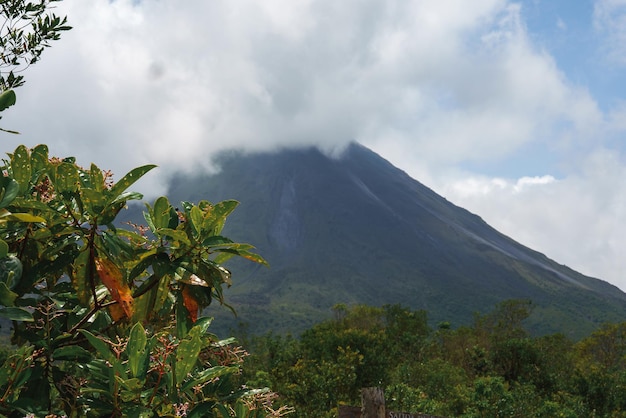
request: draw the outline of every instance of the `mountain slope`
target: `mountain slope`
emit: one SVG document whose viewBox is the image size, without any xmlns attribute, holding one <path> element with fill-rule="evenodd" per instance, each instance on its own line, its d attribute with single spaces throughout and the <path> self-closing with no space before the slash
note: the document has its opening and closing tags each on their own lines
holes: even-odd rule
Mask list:
<svg viewBox="0 0 626 418">
<path fill-rule="evenodd" d="M 329 315 L 335 303 L 365 303 L 375 305 L 398 303 L 417 309 L 426 309 L 433 323 L 448 321 L 458 325 L 471 322 L 473 312 L 487 312 L 499 301 L 511 298 L 529 298 L 537 305 L 528 324 L 538 333 L 564 332 L 575 338 L 585 334 L 603 321 L 620 321 L 626 318 L 626 294 L 606 282 L 584 276 L 518 243 L 495 230 L 478 217 L 452 204 L 366 148 L 353 143 L 339 159 L 331 159 L 315 149 L 286 150 L 270 154 L 245 155 L 234 153 L 220 156 L 221 170 L 218 174 L 193 178 L 181 177 L 172 180 L 168 194 L 171 201 L 208 199 L 212 201 L 235 198 L 242 203 L 229 220 L 224 234 L 236 240 L 253 243 L 271 265 L 269 269 L 238 262 L 229 266 L 233 271 L 235 284 L 226 294 L 240 315 L 238 320 L 220 314 L 220 322 L 248 322 L 254 333 L 272 329 L 298 331 Z"/>
</svg>

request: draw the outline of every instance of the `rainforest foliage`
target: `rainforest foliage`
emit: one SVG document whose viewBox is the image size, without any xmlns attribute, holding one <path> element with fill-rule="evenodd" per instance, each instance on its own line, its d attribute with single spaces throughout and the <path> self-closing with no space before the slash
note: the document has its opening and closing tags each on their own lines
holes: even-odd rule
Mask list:
<svg viewBox="0 0 626 418">
<path fill-rule="evenodd" d="M 230 285 L 230 272 L 220 264 L 234 255 L 265 264 L 248 244 L 236 243 L 220 234 L 226 219 L 237 206 L 236 201 L 181 203 L 179 211 L 164 196 L 145 206 L 146 227 L 130 225 L 127 229 L 113 225 L 116 217 L 129 201 L 143 196 L 127 189 L 155 166 L 138 167 L 116 181 L 93 163 L 89 168 L 80 167 L 72 157 L 62 158 L 49 157 L 45 144 L 30 149 L 19 145 L 3 163 L 0 180 L 0 318 L 12 321 L 11 342 L 17 348 L 9 351 L 0 368 L 0 416 L 137 416 L 180 416 L 259 417 L 271 412 L 271 393 L 239 387 L 232 378 L 239 373 L 245 352 L 230 340 L 221 340 L 207 331 L 212 320 L 199 315 L 214 299 L 223 304 L 223 285 Z"/>
<path fill-rule="evenodd" d="M 295 407 L 297 417 L 336 417 L 338 404 L 360 405 L 360 388 L 378 386 L 384 389 L 388 409 L 450 417 L 626 417 L 626 323 L 605 325 L 586 338 L 576 343 L 559 334 L 533 337 L 524 329 L 524 319 L 531 313 L 532 305 L 528 301 L 513 300 L 503 302 L 487 315 L 476 315 L 472 326 L 451 329 L 447 322 L 432 330 L 427 324 L 426 311 L 414 311 L 395 305 L 380 307 L 358 306 L 336 306 L 334 318 L 314 326 L 298 338 L 270 334 L 252 339 L 249 343 L 252 354 L 245 367 L 245 377 L 251 385 L 270 386 L 282 396 L 282 401 Z"/>
</svg>

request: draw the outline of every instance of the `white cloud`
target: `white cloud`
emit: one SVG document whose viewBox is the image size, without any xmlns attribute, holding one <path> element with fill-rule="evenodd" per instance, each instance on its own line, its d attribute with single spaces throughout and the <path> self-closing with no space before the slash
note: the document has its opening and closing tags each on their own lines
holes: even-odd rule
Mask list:
<svg viewBox="0 0 626 418">
<path fill-rule="evenodd" d="M 355 139 L 374 146 L 387 142 L 392 135 L 406 150 L 415 150 L 434 164 L 495 158 L 511 153 L 543 131 L 582 120 L 593 124 L 598 111 L 586 92 L 569 87 L 549 56 L 531 46 L 517 6 L 501 0 L 479 0 L 468 9 L 460 0 L 416 2 L 306 1 L 298 4 L 288 1 L 253 2 L 187 1 L 183 7 L 174 0 L 155 2 L 65 0 L 62 4 L 75 28 L 47 53 L 47 57 L 29 76 L 29 84 L 19 95 L 26 103 L 20 110 L 21 130 L 41 138 L 43 132 L 75 139 L 65 147 L 90 159 L 95 148 L 105 164 L 120 158 L 159 162 L 166 170 L 206 166 L 210 153 L 229 146 L 257 149 L 304 143 L 317 143 L 328 146 Z M 32 127 L 30 112 L 39 111 L 40 127 Z M 60 99 L 61 106 L 47 105 Z"/>
</svg>

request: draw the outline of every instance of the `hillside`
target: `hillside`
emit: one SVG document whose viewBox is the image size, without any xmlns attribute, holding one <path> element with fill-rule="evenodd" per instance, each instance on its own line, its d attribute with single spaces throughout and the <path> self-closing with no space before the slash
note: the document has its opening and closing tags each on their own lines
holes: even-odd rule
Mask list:
<svg viewBox="0 0 626 418">
<path fill-rule="evenodd" d="M 235 327 L 238 321 L 248 323 L 250 331 L 256 333 L 272 330 L 297 332 L 330 315 L 332 306 L 337 303 L 398 304 L 428 311 L 431 322 L 450 321 L 454 326 L 470 322 L 475 311 L 488 312 L 497 302 L 511 298 L 530 298 L 536 306 L 528 325 L 537 333 L 563 332 L 575 338 L 584 335 L 604 321 L 626 320 L 626 294 L 604 281 L 584 276 L 518 243 L 487 225 L 481 218 L 449 202 L 363 146 L 352 144 L 339 159 L 329 158 L 314 148 L 247 155 L 235 153 L 221 155 L 219 162 L 222 171 L 212 176 L 179 177 L 172 180 L 168 195 L 172 201 L 208 199 L 212 201 L 236 199 L 242 203 L 229 220 L 224 234 L 236 240 L 253 243 L 271 265 L 270 269 L 243 263 L 230 265 L 235 283 L 226 295 L 239 314 L 238 319 L 217 310 L 222 327 Z"/>
</svg>

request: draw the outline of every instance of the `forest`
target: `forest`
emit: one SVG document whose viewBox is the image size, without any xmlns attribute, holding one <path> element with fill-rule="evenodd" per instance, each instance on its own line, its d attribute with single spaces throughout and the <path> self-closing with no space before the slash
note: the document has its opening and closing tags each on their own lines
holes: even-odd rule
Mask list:
<svg viewBox="0 0 626 418">
<path fill-rule="evenodd" d="M 398 305 L 378 307 L 359 305 L 333 307 L 333 318 L 312 327 L 298 337 L 271 334 L 241 340 L 251 353 L 245 363 L 242 379 L 252 386 L 269 386 L 280 395 L 280 402 L 295 408 L 294 417 L 336 417 L 338 405 L 360 405 L 360 388 L 381 386 L 384 390 L 388 410 L 453 417 L 626 417 L 626 323 L 607 323 L 581 341 L 573 341 L 561 334 L 533 336 L 524 328 L 524 321 L 532 311 L 532 302 L 525 300 L 508 300 L 499 304 L 490 313 L 474 315 L 473 325 L 454 329 L 445 321 L 432 330 L 428 325 L 427 312 L 411 310 Z"/>
</svg>

